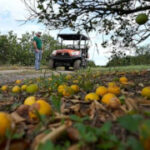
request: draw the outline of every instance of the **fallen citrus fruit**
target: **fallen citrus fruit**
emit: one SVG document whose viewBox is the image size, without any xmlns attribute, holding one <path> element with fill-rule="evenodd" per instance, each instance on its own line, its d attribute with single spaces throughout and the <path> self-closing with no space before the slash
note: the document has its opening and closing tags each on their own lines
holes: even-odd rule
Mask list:
<svg viewBox="0 0 150 150">
<path fill-rule="evenodd" d="M 117 86 L 115 82 L 109 82 L 108 85 L 108 87 L 112 87 Z"/>
<path fill-rule="evenodd" d="M 62 93 L 64 95 L 62 96 L 68 97 L 72 95 L 73 95 L 74 92 L 71 87 L 65 87 Z"/>
<path fill-rule="evenodd" d="M 103 96 L 101 102 L 102 100 L 102 104 L 103 103 L 111 107 L 111 108 L 115 108 L 119 106 L 120 105 L 120 101 L 115 95 L 111 93 L 108 93 Z"/>
<path fill-rule="evenodd" d="M 37 119 L 37 116 L 36 111 L 41 115 L 50 115 L 52 111 L 51 106 L 51 105 L 44 100 L 40 99 L 36 101 L 37 102 L 33 104 L 33 106 L 29 112 L 29 117 L 32 119 Z"/>
<path fill-rule="evenodd" d="M 19 84 L 21 83 L 21 80 L 15 80 L 17 81 L 14 83 Z"/>
<path fill-rule="evenodd" d="M 61 85 L 59 85 L 57 89 L 58 93 L 62 94 L 64 90 L 67 86 L 68 85 L 63 84 Z"/>
<path fill-rule="evenodd" d="M 96 90 L 96 94 L 100 96 L 102 96 L 108 92 L 106 87 L 104 86 L 99 86 Z"/>
<path fill-rule="evenodd" d="M 26 98 L 24 102 L 24 105 L 31 105 L 35 103 L 36 101 L 36 97 L 34 96 L 30 96 Z"/>
<path fill-rule="evenodd" d="M 27 87 L 27 85 L 22 85 L 21 88 L 22 91 L 25 91 Z"/>
<path fill-rule="evenodd" d="M 85 96 L 85 101 L 92 100 L 99 100 L 99 96 L 95 93 L 90 93 Z"/>
<path fill-rule="evenodd" d="M 112 86 L 108 87 L 108 92 L 111 93 L 116 94 L 114 95 L 119 95 L 120 93 L 120 87 L 116 86 Z"/>
<path fill-rule="evenodd" d="M 19 86 L 15 86 L 12 88 L 12 92 L 15 93 L 19 93 L 20 91 L 20 87 Z"/>
<path fill-rule="evenodd" d="M 70 86 L 72 90 L 76 93 L 79 92 L 79 86 L 75 84 Z"/>
<path fill-rule="evenodd" d="M 119 80 L 121 84 L 128 84 L 128 80 L 125 76 L 122 76 L 122 78 L 121 76 Z"/>
<path fill-rule="evenodd" d="M 1 88 L 2 91 L 7 91 L 8 90 L 8 86 L 7 85 L 3 85 Z"/>
<path fill-rule="evenodd" d="M 28 93 L 34 93 L 38 91 L 38 85 L 36 84 L 29 84 L 31 85 L 27 86 L 26 91 Z"/>
<path fill-rule="evenodd" d="M 65 79 L 68 80 L 72 79 L 72 75 L 68 74 L 69 75 L 66 75 Z"/>
<path fill-rule="evenodd" d="M 8 131 L 11 130 L 11 128 L 12 120 L 10 115 L 6 113 L 2 112 L 0 112 L 0 137 L 4 137 L 6 133 L 7 129 Z"/>
<path fill-rule="evenodd" d="M 144 87 L 141 92 L 141 95 L 145 97 L 150 98 L 150 86 L 146 87 Z"/>
</svg>

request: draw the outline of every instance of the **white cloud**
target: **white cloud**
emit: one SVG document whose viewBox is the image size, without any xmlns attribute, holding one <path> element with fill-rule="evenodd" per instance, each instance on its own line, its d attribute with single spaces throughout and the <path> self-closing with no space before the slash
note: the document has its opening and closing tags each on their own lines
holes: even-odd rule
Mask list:
<svg viewBox="0 0 150 150">
<path fill-rule="evenodd" d="M 0 3 L 0 12 L 7 11 L 9 11 L 11 14 L 14 20 L 15 19 L 24 19 L 24 18 L 27 13 L 24 3 L 23 4 L 22 0 L 1 0 Z"/>
</svg>

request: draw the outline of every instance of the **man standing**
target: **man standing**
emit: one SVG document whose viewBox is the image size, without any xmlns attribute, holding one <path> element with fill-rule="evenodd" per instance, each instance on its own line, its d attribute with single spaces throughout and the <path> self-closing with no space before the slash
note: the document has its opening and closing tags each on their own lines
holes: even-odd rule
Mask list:
<svg viewBox="0 0 150 150">
<path fill-rule="evenodd" d="M 43 51 L 43 46 L 41 38 L 40 40 L 41 34 L 41 32 L 37 32 L 35 37 L 33 39 L 33 44 L 35 52 L 35 69 L 38 70 L 40 69 L 40 62 L 42 58 L 42 54 L 44 50 Z"/>
</svg>

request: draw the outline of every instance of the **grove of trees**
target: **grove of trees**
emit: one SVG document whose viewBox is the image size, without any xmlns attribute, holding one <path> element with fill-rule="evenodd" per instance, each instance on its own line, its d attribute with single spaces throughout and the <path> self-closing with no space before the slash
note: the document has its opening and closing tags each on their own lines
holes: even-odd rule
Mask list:
<svg viewBox="0 0 150 150">
<path fill-rule="evenodd" d="M 32 41 L 34 34 L 34 32 L 30 33 L 26 33 L 21 36 L 21 38 L 18 38 L 16 34 L 11 31 L 8 34 L 4 35 L 0 34 L 0 65 L 5 64 L 12 64 L 29 65 L 27 66 L 35 64 L 34 63 L 34 52 L 33 48 Z M 41 36 L 43 42 L 45 51 L 44 51 L 43 55 L 42 64 L 46 64 L 50 55 L 53 50 L 59 48 L 60 46 L 60 45 L 57 40 L 54 40 L 54 38 L 47 34 L 43 34 L 42 37 Z"/>
<path fill-rule="evenodd" d="M 114 51 L 109 59 L 109 61 L 106 66 L 121 66 L 136 65 L 145 65 L 150 64 L 150 45 L 146 45 L 148 46 L 137 47 L 134 52 L 134 55 L 126 55 L 126 53 L 122 52 L 121 51 L 117 53 Z"/>
</svg>

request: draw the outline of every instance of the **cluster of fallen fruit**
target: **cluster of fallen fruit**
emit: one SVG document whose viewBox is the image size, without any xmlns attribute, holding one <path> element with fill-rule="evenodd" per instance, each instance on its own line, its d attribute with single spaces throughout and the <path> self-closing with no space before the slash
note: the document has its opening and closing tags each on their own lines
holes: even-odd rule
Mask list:
<svg viewBox="0 0 150 150">
<path fill-rule="evenodd" d="M 144 102 L 148 103 L 148 99 L 150 98 L 150 86 L 142 87 L 139 95 L 140 99 L 135 101 L 130 97 L 124 97 L 121 95 L 130 95 L 123 90 L 126 88 L 135 86 L 134 82 L 128 81 L 127 77 L 121 76 L 115 81 L 107 82 L 107 86 L 102 84 L 99 80 L 101 76 L 99 72 L 93 73 L 87 73 L 71 75 L 54 75 L 46 79 L 42 78 L 24 81 L 18 80 L 10 85 L 1 85 L 1 94 L 3 98 L 11 96 L 13 98 L 13 102 L 17 103 L 19 99 L 23 103 L 8 114 L 6 111 L 0 112 L 0 139 L 1 149 L 19 149 L 23 150 L 30 149 L 36 150 L 57 149 L 66 149 L 70 150 L 89 149 L 136 149 L 143 150 L 141 149 L 150 150 L 150 121 L 142 117 L 137 115 L 139 113 L 139 109 L 138 105 Z M 114 127 L 117 121 L 121 123 L 117 126 L 116 132 L 111 131 Z M 117 118 L 125 115 L 124 119 L 117 120 Z M 125 135 L 118 135 L 118 129 L 121 133 Z M 87 82 L 84 78 L 90 79 Z M 127 134 L 129 135 L 124 138 L 122 138 Z M 148 116 L 147 112 L 143 112 Z M 18 133 L 22 133 L 20 137 Z"/>
</svg>

